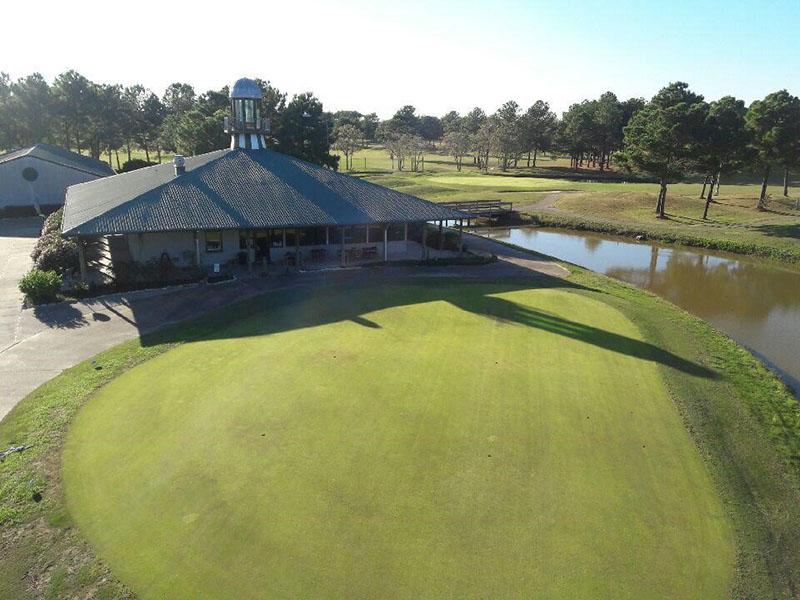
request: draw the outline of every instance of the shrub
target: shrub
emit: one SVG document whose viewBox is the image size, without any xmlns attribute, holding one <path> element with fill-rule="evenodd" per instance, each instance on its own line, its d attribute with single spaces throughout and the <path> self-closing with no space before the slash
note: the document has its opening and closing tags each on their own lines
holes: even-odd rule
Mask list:
<svg viewBox="0 0 800 600">
<path fill-rule="evenodd" d="M 46 241 L 44 237 L 39 240 L 45 240 L 41 247 L 34 249 L 35 256 L 34 261 L 35 268 L 44 271 L 55 271 L 63 275 L 63 274 L 79 267 L 79 260 L 77 246 L 75 242 L 64 238 L 59 235 L 48 235 Z"/>
<path fill-rule="evenodd" d="M 155 163 L 151 162 L 141 159 L 131 159 L 131 160 L 124 162 L 119 172 L 123 173 L 154 165 Z"/>
<path fill-rule="evenodd" d="M 44 271 L 37 269 L 33 269 L 19 281 L 18 287 L 28 300 L 35 304 L 39 304 L 45 302 L 55 300 L 62 284 L 61 276 L 56 271 Z"/>
<path fill-rule="evenodd" d="M 62 208 L 50 214 L 44 221 L 41 234 L 43 236 L 50 234 L 60 234 L 61 227 L 63 216 L 63 206 Z"/>
</svg>

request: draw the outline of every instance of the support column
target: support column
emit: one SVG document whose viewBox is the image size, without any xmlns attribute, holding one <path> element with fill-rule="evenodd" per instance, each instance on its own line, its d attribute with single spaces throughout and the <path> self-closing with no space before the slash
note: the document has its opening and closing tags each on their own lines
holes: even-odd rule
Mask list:
<svg viewBox="0 0 800 600">
<path fill-rule="evenodd" d="M 195 253 L 195 258 L 196 265 L 199 269 L 201 262 L 200 253 L 200 248 L 199 231 L 194 231 Z"/>
<path fill-rule="evenodd" d="M 427 222 L 423 222 L 422 227 L 423 227 L 422 232 L 422 245 L 421 260 L 426 260 L 427 250 Z"/>
<path fill-rule="evenodd" d="M 247 258 L 248 266 L 248 273 L 252 274 L 254 259 L 255 261 L 255 235 L 254 231 L 250 230 L 247 236 L 248 242 L 247 247 L 248 245 L 248 254 Z"/>
<path fill-rule="evenodd" d="M 340 238 L 341 256 L 341 265 L 346 266 L 345 240 L 345 228 L 341 226 L 340 230 L 341 240 Z"/>
<path fill-rule="evenodd" d="M 383 254 L 383 258 L 384 262 L 388 261 L 388 226 L 385 225 L 383 229 Z"/>
<path fill-rule="evenodd" d="M 463 219 L 459 219 L 459 230 L 458 249 L 458 253 L 459 257 L 463 257 Z"/>
<path fill-rule="evenodd" d="M 77 246 L 79 259 L 79 264 L 81 279 L 83 283 L 88 283 L 88 270 L 86 261 L 84 240 L 82 238 L 78 238 L 77 242 Z"/>
<path fill-rule="evenodd" d="M 300 261 L 299 238 L 300 236 L 298 228 L 295 228 L 295 270 L 298 271 L 300 270 Z"/>
<path fill-rule="evenodd" d="M 443 224 L 443 220 L 439 220 L 439 251 L 443 250 L 444 240 Z"/>
</svg>

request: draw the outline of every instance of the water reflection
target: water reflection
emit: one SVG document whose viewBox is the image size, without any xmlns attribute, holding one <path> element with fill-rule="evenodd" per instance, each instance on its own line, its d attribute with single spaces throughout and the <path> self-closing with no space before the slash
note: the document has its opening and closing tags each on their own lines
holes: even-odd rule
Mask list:
<svg viewBox="0 0 800 600">
<path fill-rule="evenodd" d="M 759 355 L 782 372 L 796 391 L 800 389 L 800 272 L 782 269 L 770 264 L 731 255 L 692 249 L 626 241 L 594 234 L 540 229 L 512 228 L 487 232 L 490 236 L 563 259 L 648 289 L 708 321 Z"/>
</svg>

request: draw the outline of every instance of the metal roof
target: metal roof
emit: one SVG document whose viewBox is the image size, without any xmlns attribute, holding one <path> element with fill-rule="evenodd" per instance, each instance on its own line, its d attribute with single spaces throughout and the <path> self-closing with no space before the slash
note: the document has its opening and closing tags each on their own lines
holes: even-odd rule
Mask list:
<svg viewBox="0 0 800 600">
<path fill-rule="evenodd" d="M 261 99 L 262 95 L 261 90 L 257 83 L 253 80 L 248 78 L 241 78 L 236 81 L 231 88 L 230 98 L 234 98 L 249 99 L 249 98 L 256 99 Z"/>
<path fill-rule="evenodd" d="M 235 149 L 217 151 L 186 159 L 186 172 L 176 176 L 172 164 L 158 165 L 69 187 L 66 196 L 62 230 L 67 236 L 190 230 L 255 229 L 293 227 L 380 224 L 400 222 L 445 220 L 468 218 L 469 214 L 268 150 L 250 150 Z"/>
<path fill-rule="evenodd" d="M 61 148 L 42 143 L 38 143 L 33 146 L 9 152 L 0 156 L 0 164 L 24 157 L 33 157 L 41 160 L 103 177 L 116 174 L 114 170 L 105 162 L 86 156 L 81 155 Z"/>
</svg>

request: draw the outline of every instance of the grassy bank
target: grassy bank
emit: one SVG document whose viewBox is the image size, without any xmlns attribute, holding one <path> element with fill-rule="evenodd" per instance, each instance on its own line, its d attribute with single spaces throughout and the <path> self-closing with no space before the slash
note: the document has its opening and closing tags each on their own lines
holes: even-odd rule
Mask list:
<svg viewBox="0 0 800 600">
<path fill-rule="evenodd" d="M 632 237 L 641 235 L 654 240 L 757 256 L 792 264 L 800 263 L 800 213 L 796 196 L 784 198 L 777 179 L 767 188 L 773 199 L 766 211 L 757 211 L 759 185 L 745 177 L 727 180 L 720 188 L 721 193 L 712 204 L 707 219 L 702 219 L 704 201 L 698 198 L 702 185 L 696 181 L 670 185 L 667 203 L 667 219 L 657 219 L 654 210 L 658 188 L 656 184 L 591 181 L 512 175 L 444 172 L 438 173 L 401 173 L 369 174 L 370 181 L 433 201 L 504 200 L 513 202 L 516 210 L 534 224 L 592 231 Z"/>
<path fill-rule="evenodd" d="M 735 534 L 737 554 L 731 598 L 792 598 L 800 587 L 800 414 L 796 401 L 784 387 L 748 353 L 705 323 L 648 293 L 575 267 L 559 294 L 574 295 L 615 308 L 637 326 L 638 332 L 614 330 L 647 343 L 632 355 L 654 365 L 696 445 L 713 480 Z M 63 598 L 79 597 L 124 598 L 131 594 L 113 576 L 74 526 L 73 515 L 65 508 L 61 476 L 61 456 L 67 431 L 79 408 L 107 384 L 135 366 L 186 343 L 209 344 L 227 327 L 241 327 L 274 309 L 273 299 L 266 297 L 223 310 L 195 322 L 129 342 L 99 355 L 95 364 L 83 362 L 32 393 L 0 423 L 0 445 L 34 443 L 34 448 L 9 457 L 0 467 L 0 550 L 5 558 L 0 565 L 0 597 L 27 598 L 40 597 Z M 504 377 L 513 379 L 525 363 L 527 369 L 549 355 L 537 353 L 535 361 L 518 363 L 525 355 L 504 354 L 502 369 L 511 369 Z M 372 325 L 389 326 L 380 318 L 370 316 L 339 327 L 361 327 L 363 335 L 381 332 Z M 528 283 L 501 282 L 512 295 L 533 287 Z M 511 307 L 509 315 L 494 308 L 489 312 L 498 320 L 518 318 L 519 309 Z M 625 400 L 638 406 L 651 394 L 632 392 L 624 395 Z M 558 325 L 561 335 L 574 333 L 575 323 Z M 581 386 L 581 370 L 576 370 L 573 379 Z M 557 314 L 561 300 L 547 312 Z M 126 459 L 136 463 L 138 455 L 132 452 Z M 350 360 L 357 358 L 347 353 L 340 358 Z M 518 304 L 528 302 L 518 298 L 509 298 Z M 697 376 L 709 370 L 712 376 Z M 577 313 L 567 318 L 578 321 Z"/>
<path fill-rule="evenodd" d="M 704 202 L 691 195 L 675 193 L 668 198 L 667 210 L 668 218 L 664 220 L 656 219 L 653 212 L 656 194 L 640 191 L 598 191 L 561 194 L 553 205 L 554 210 L 537 210 L 533 208 L 527 211 L 536 224 L 606 233 L 632 237 L 641 235 L 654 240 L 745 254 L 791 263 L 800 263 L 800 213 L 792 199 L 775 199 L 766 211 L 756 211 L 757 199 L 750 193 L 730 188 L 710 206 L 708 219 L 702 220 Z"/>
<path fill-rule="evenodd" d="M 650 240 L 748 255 L 791 264 L 800 264 L 800 243 L 794 245 L 768 241 L 761 236 L 735 232 L 732 236 L 716 230 L 702 232 L 643 224 L 608 221 L 574 215 L 549 212 L 530 211 L 524 214 L 520 223 L 582 231 L 588 231 L 633 238 L 641 236 Z"/>
</svg>

